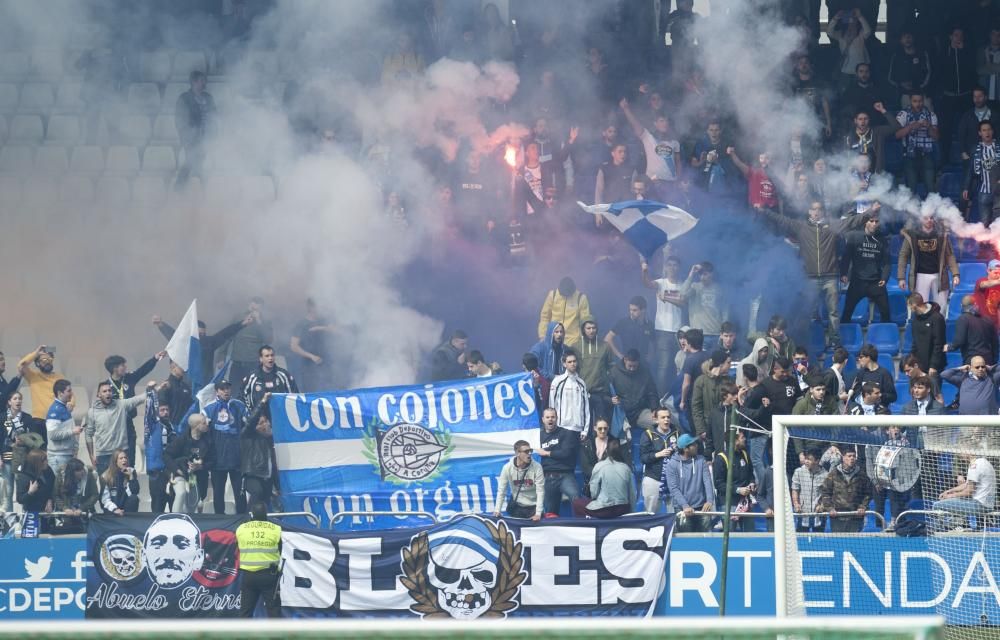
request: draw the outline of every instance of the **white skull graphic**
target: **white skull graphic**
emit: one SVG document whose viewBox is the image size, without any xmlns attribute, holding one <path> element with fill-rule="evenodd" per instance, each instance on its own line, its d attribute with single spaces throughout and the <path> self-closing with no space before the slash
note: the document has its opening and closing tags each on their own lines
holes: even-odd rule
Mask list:
<svg viewBox="0 0 1000 640">
<path fill-rule="evenodd" d="M 120 579 L 130 579 L 136 576 L 140 570 L 139 564 L 138 541 L 136 537 L 128 534 L 119 534 L 109 537 L 105 542 L 103 552 L 106 567 L 117 573 Z"/>
<path fill-rule="evenodd" d="M 113 564 L 118 571 L 123 576 L 130 576 L 135 574 L 137 556 L 134 550 L 122 549 L 114 549 L 110 551 L 110 557 Z"/>
<path fill-rule="evenodd" d="M 430 549 L 428 564 L 428 580 L 437 589 L 439 606 L 456 619 L 474 619 L 486 612 L 492 605 L 491 589 L 495 586 L 498 574 L 497 560 L 501 549 L 491 537 L 485 538 L 475 534 L 489 531 L 478 521 L 483 531 L 470 531 L 466 528 L 444 530 L 429 537 Z"/>
</svg>

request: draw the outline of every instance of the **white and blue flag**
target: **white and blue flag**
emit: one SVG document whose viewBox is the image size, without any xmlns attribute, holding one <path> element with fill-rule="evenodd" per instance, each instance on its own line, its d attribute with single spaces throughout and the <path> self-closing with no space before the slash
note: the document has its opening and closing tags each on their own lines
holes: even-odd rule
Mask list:
<svg viewBox="0 0 1000 640">
<path fill-rule="evenodd" d="M 677 238 L 690 230 L 697 224 L 698 220 L 688 212 L 674 206 L 651 200 L 633 200 L 606 204 L 587 205 L 578 201 L 579 206 L 589 213 L 605 217 L 645 259 L 650 260 L 655 252 L 669 241 Z"/>
<path fill-rule="evenodd" d="M 206 385 L 196 392 L 194 400 L 186 413 L 178 424 L 174 426 L 177 433 L 182 433 L 186 430 L 188 418 L 192 415 L 201 411 L 210 403 L 216 399 L 216 392 L 215 385 L 219 382 L 224 379 L 224 374 L 231 364 L 231 360 L 227 359 L 223 365 L 218 369 L 214 376 Z"/>
<path fill-rule="evenodd" d="M 191 383 L 193 389 L 198 387 L 202 380 L 201 363 L 201 350 L 196 303 L 196 298 L 191 304 L 168 343 L 165 350 L 172 361 L 185 371 Z"/>
</svg>

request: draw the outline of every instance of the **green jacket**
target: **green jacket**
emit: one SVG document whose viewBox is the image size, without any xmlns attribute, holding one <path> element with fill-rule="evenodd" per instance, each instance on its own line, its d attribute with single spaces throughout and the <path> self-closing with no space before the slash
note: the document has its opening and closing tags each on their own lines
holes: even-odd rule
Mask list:
<svg viewBox="0 0 1000 640">
<path fill-rule="evenodd" d="M 815 415 L 815 403 L 811 398 L 808 393 L 799 398 L 792 410 L 792 415 Z M 838 403 L 836 398 L 827 394 L 823 401 L 820 415 L 835 415 L 839 413 Z"/>
<path fill-rule="evenodd" d="M 725 374 L 711 375 L 711 359 L 702 364 L 702 374 L 696 380 L 693 387 L 691 408 L 696 434 L 700 435 L 708 432 L 708 420 L 711 410 L 721 403 L 721 386 L 727 382 L 733 382 L 732 378 Z"/>
<path fill-rule="evenodd" d="M 608 382 L 610 369 L 614 366 L 614 356 L 607 344 L 598 338 L 593 341 L 588 341 L 585 337 L 581 337 L 581 341 L 572 348 L 578 354 L 579 366 L 579 375 L 584 380 L 588 392 L 592 394 L 608 395 L 610 391 Z"/>
</svg>

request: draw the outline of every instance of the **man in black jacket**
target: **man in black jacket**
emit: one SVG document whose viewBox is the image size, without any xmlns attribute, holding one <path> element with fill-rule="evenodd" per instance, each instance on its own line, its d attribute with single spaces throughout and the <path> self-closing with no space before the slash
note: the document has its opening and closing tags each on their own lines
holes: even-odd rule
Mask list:
<svg viewBox="0 0 1000 640">
<path fill-rule="evenodd" d="M 912 319 L 912 333 L 913 341 L 911 353 L 917 358 L 921 369 L 934 377 L 945 369 L 946 363 L 944 348 L 946 342 L 945 331 L 945 320 L 937 303 L 926 303 L 920 293 L 912 293 L 907 299 Z"/>
<path fill-rule="evenodd" d="M 933 383 L 929 377 L 921 375 L 913 377 L 910 381 L 910 385 L 911 401 L 903 405 L 900 411 L 900 415 L 942 415 L 946 412 L 944 406 L 934 398 L 932 393 Z"/>
<path fill-rule="evenodd" d="M 152 372 L 158 361 L 167 355 L 165 351 L 161 351 L 146 361 L 134 372 L 128 371 L 127 362 L 125 358 L 119 355 L 112 355 L 105 358 L 104 366 L 109 375 L 107 382 L 111 385 L 113 399 L 123 400 L 135 397 L 135 387 L 141 380 Z M 133 419 L 138 415 L 136 409 L 130 409 L 128 413 L 127 423 L 128 455 L 130 461 L 135 461 L 137 435 Z"/>
<path fill-rule="evenodd" d="M 975 304 L 973 296 L 967 295 L 962 298 L 962 312 L 957 321 L 954 338 L 952 342 L 944 346 L 944 352 L 960 350 L 964 364 L 968 364 L 973 356 L 982 356 L 990 366 L 997 363 L 998 353 L 998 341 L 997 330 L 991 322 L 981 317 Z"/>
<path fill-rule="evenodd" d="M 273 454 L 273 442 L 270 412 L 268 403 L 272 392 L 268 392 L 263 395 L 259 404 L 247 420 L 241 433 L 240 444 L 244 491 L 248 494 L 248 504 L 262 503 L 268 506 L 276 483 L 276 466 Z"/>
<path fill-rule="evenodd" d="M 438 346 L 432 353 L 431 360 L 431 371 L 430 375 L 432 381 L 455 380 L 468 377 L 468 372 L 465 362 L 465 351 L 468 345 L 468 336 L 463 330 L 455 330 L 447 341 Z"/>
<path fill-rule="evenodd" d="M 977 82 L 975 53 L 972 46 L 967 46 L 964 30 L 956 25 L 950 31 L 948 45 L 934 67 L 938 87 L 942 94 L 936 109 L 939 117 L 940 129 L 941 157 L 947 159 L 950 155 L 950 144 L 952 135 L 955 131 L 955 122 L 970 98 L 972 90 Z"/>
<path fill-rule="evenodd" d="M 725 446 L 717 451 L 712 461 L 712 472 L 716 495 L 716 504 L 720 510 L 726 505 L 728 469 L 733 464 L 732 483 L 729 487 L 732 513 L 750 511 L 750 497 L 756 490 L 755 476 L 746 450 L 747 442 L 745 431 L 739 430 L 736 434 L 734 452 L 728 452 L 728 435 Z M 753 518 L 737 518 L 733 525 L 734 529 L 739 531 L 754 530 Z"/>
<path fill-rule="evenodd" d="M 630 349 L 625 355 L 624 359 L 611 370 L 610 380 L 613 390 L 612 405 L 622 405 L 632 430 L 651 428 L 654 426 L 652 411 L 658 404 L 658 396 L 656 386 L 648 369 L 640 363 L 640 354 L 636 349 Z M 638 432 L 634 430 L 634 435 L 638 437 Z"/>
<path fill-rule="evenodd" d="M 992 100 L 988 100 L 986 90 L 979 85 L 972 89 L 972 107 L 963 113 L 958 122 L 958 143 L 960 147 L 963 163 L 971 160 L 971 151 L 979 140 L 978 132 L 980 122 L 988 121 L 993 122 L 995 115 L 1000 121 L 1000 104 Z"/>
<path fill-rule="evenodd" d="M 676 444 L 679 433 L 671 424 L 672 413 L 669 409 L 661 407 L 656 409 L 653 414 L 656 425 L 656 429 L 647 429 L 642 432 L 640 443 L 640 455 L 643 466 L 643 474 L 641 485 L 645 511 L 657 513 L 660 505 L 660 491 L 663 465 L 673 454 L 676 449 Z"/>
<path fill-rule="evenodd" d="M 539 454 L 545 477 L 544 500 L 544 510 L 546 514 L 550 513 L 559 514 L 561 499 L 564 495 L 571 502 L 579 496 L 579 488 L 575 476 L 575 470 L 579 454 L 580 437 L 578 433 L 558 427 L 558 415 L 554 409 L 548 408 L 543 411 Z"/>
<path fill-rule="evenodd" d="M 768 431 L 772 428 L 772 415 L 791 415 L 795 404 L 802 392 L 801 388 L 792 372 L 792 362 L 784 356 L 779 356 L 774 359 L 770 375 L 759 384 L 763 398 L 758 399 L 756 387 L 746 402 L 747 409 L 756 409 L 760 403 L 760 412 L 754 420 Z M 764 457 L 769 444 L 769 436 L 756 435 L 750 439 L 750 458 L 757 478 L 762 478 L 766 468 Z"/>
<path fill-rule="evenodd" d="M 864 383 L 871 382 L 877 385 L 880 390 L 880 403 L 887 407 L 896 401 L 897 397 L 892 374 L 878 363 L 878 349 L 874 345 L 864 344 L 860 350 L 857 359 L 858 370 L 854 378 L 848 400 L 848 406 L 852 406 L 856 398 L 862 394 L 862 387 Z"/>
<path fill-rule="evenodd" d="M 202 374 L 205 380 L 210 380 L 215 372 L 214 359 L 216 350 L 227 342 L 244 327 L 250 325 L 255 321 L 252 313 L 246 316 L 242 321 L 235 322 L 213 335 L 207 335 L 207 327 L 203 321 L 198 320 L 199 336 L 202 362 L 201 367 Z M 175 330 L 172 326 L 163 321 L 159 315 L 153 315 L 152 322 L 168 341 L 173 337 Z"/>
<path fill-rule="evenodd" d="M 190 383 L 186 380 L 184 370 L 171 360 L 170 365 L 170 373 L 165 386 L 160 393 L 163 403 L 169 407 L 169 416 L 172 426 L 181 427 L 180 422 L 191 407 L 193 399 Z"/>
<path fill-rule="evenodd" d="M 256 371 L 245 377 L 242 382 L 242 393 L 244 401 L 250 411 L 253 411 L 262 400 L 264 396 L 273 393 L 298 393 L 298 388 L 295 380 L 287 370 L 277 366 L 274 348 L 269 345 L 263 345 L 258 351 L 258 357 L 259 365 Z"/>
<path fill-rule="evenodd" d="M 881 322 L 888 323 L 890 319 L 888 296 L 886 286 L 890 270 L 890 256 L 888 242 L 879 230 L 879 207 L 876 203 L 868 213 L 864 214 L 864 230 L 847 232 L 845 237 L 846 247 L 841 263 L 841 281 L 848 286 L 841 322 L 849 323 L 856 306 L 861 299 L 866 297 L 878 308 Z"/>
<path fill-rule="evenodd" d="M 196 70 L 190 73 L 190 89 L 179 95 L 175 105 L 175 124 L 181 144 L 185 152 L 185 162 L 177 174 L 176 184 L 178 188 L 184 186 L 192 173 L 200 177 L 205 156 L 204 141 L 216 109 L 213 97 L 206 91 L 207 77 L 204 72 Z"/>
<path fill-rule="evenodd" d="M 171 483 L 174 490 L 174 501 L 171 511 L 177 513 L 187 513 L 200 512 L 209 486 L 209 469 L 214 463 L 214 450 L 212 438 L 208 433 L 209 425 L 207 417 L 199 413 L 194 413 L 188 419 L 188 429 L 172 441 L 167 447 L 164 453 L 165 469 L 171 472 Z"/>
</svg>

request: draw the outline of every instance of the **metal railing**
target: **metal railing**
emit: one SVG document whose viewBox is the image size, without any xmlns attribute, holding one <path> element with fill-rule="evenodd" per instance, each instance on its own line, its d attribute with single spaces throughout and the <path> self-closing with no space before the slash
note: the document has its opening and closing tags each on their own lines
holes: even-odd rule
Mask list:
<svg viewBox="0 0 1000 640">
<path fill-rule="evenodd" d="M 898 526 L 900 519 L 908 515 L 934 516 L 960 518 L 966 518 L 974 517 L 978 519 L 983 518 L 1000 518 L 1000 511 L 984 511 L 980 513 L 967 513 L 938 509 L 913 509 L 900 512 L 893 520 L 894 526 Z"/>
<path fill-rule="evenodd" d="M 886 525 L 885 517 L 880 513 L 876 511 L 868 510 L 864 510 L 864 516 L 860 516 L 856 510 L 854 511 L 837 511 L 835 516 L 828 512 L 793 512 L 793 517 L 815 518 L 816 517 L 827 517 L 846 518 L 850 517 L 857 518 L 861 517 L 874 516 L 879 523 L 882 529 L 885 529 Z"/>
<path fill-rule="evenodd" d="M 424 511 L 340 511 L 333 515 L 331 521 L 331 526 L 336 524 L 345 517 L 365 517 L 388 516 L 411 516 L 428 518 L 434 522 L 438 522 L 438 519 L 431 513 Z"/>
<path fill-rule="evenodd" d="M 305 511 L 298 512 L 280 512 L 268 514 L 270 518 L 279 518 L 277 519 L 292 517 L 305 517 L 313 526 L 318 528 L 320 525 L 320 518 L 315 514 Z"/>
</svg>

